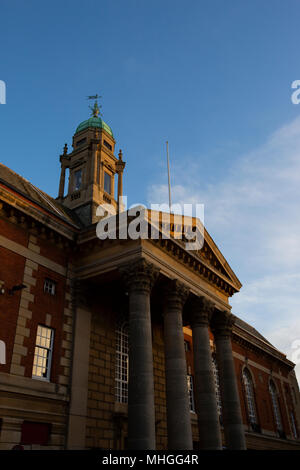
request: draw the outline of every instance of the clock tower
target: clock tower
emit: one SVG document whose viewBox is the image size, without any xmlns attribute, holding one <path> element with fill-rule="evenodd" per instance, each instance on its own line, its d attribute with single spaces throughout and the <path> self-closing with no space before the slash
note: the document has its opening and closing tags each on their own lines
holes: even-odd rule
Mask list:
<svg viewBox="0 0 300 470">
<path fill-rule="evenodd" d="M 75 212 L 85 227 L 98 221 L 96 214 L 97 207 L 101 204 L 110 204 L 117 212 L 119 209 L 118 202 L 122 194 L 122 181 L 123 171 L 125 167 L 122 156 L 122 150 L 119 151 L 118 158 L 114 155 L 115 149 L 115 141 L 112 130 L 103 120 L 100 116 L 100 111 L 97 100 L 98 96 L 96 95 L 96 100 L 92 109 L 92 116 L 78 125 L 74 135 L 72 144 L 73 150 L 68 152 L 67 143 L 64 148 L 63 153 L 60 157 L 61 167 L 61 171 L 58 200 L 65 206 Z M 69 170 L 69 179 L 68 183 L 67 194 L 65 195 L 66 170 Z M 118 179 L 117 199 L 115 199 L 115 177 L 117 173 Z"/>
</svg>

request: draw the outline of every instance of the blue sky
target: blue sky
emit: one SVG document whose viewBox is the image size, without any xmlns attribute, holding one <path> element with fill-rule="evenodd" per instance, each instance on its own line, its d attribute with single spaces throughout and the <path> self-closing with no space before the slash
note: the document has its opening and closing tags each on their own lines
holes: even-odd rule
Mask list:
<svg viewBox="0 0 300 470">
<path fill-rule="evenodd" d="M 53 196 L 57 195 L 59 176 L 59 156 L 66 141 L 68 145 L 78 124 L 90 115 L 86 95 L 97 93 L 103 96 L 102 101 L 104 120 L 112 127 L 117 143 L 117 149 L 122 148 L 127 165 L 123 184 L 130 203 L 166 202 L 165 140 L 169 140 L 174 201 L 205 203 L 205 218 L 208 230 L 244 285 L 241 292 L 232 299 L 233 311 L 256 327 L 295 360 L 296 345 L 300 346 L 299 294 L 300 260 L 300 227 L 298 203 L 300 199 L 300 107 L 291 103 L 291 82 L 300 78 L 300 64 L 298 51 L 300 3 L 294 0 L 288 2 L 273 0 L 210 0 L 192 1 L 164 0 L 56 1 L 49 2 L 1 0 L 0 77 L 7 85 L 7 105 L 0 105 L 0 160 Z"/>
</svg>

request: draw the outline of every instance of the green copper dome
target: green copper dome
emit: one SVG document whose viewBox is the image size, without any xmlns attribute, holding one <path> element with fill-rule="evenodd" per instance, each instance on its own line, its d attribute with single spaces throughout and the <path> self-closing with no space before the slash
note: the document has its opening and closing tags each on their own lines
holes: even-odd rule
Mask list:
<svg viewBox="0 0 300 470">
<path fill-rule="evenodd" d="M 111 129 L 100 117 L 93 116 L 87 120 L 84 121 L 79 124 L 75 132 L 75 134 L 76 134 L 88 128 L 98 128 L 103 129 L 109 134 L 113 137 L 113 133 Z"/>
</svg>

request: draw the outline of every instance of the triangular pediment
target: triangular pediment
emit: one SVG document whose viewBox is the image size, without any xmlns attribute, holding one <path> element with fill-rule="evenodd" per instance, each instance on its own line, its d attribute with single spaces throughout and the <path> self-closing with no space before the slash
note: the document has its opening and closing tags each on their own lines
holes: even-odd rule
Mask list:
<svg viewBox="0 0 300 470">
<path fill-rule="evenodd" d="M 232 284 L 239 290 L 242 286 L 242 285 L 238 278 L 221 252 L 205 228 L 204 231 L 205 232 L 204 239 L 204 244 L 203 249 L 199 250 L 198 255 L 205 258 L 211 266 L 215 268 L 231 281 Z"/>
<path fill-rule="evenodd" d="M 177 244 L 186 251 L 186 254 L 199 260 L 203 266 L 213 274 L 213 273 L 225 280 L 237 291 L 241 288 L 242 285 L 227 261 L 200 220 L 194 217 L 186 217 L 187 223 L 201 232 L 203 238 L 199 249 L 186 249 L 186 246 L 190 244 L 184 240 L 184 236 L 180 237 L 178 232 L 182 232 L 182 225 L 180 226 L 176 215 L 160 213 L 159 216 L 155 216 L 153 222 L 153 215 L 154 211 L 146 210 L 145 215 L 150 226 L 154 225 L 155 228 L 160 232 L 161 238 L 161 242 L 165 241 L 164 235 L 168 235 L 170 240 Z M 164 219 L 166 215 L 170 217 L 168 222 L 168 218 Z"/>
<path fill-rule="evenodd" d="M 142 206 L 137 206 L 128 210 L 115 215 L 104 215 L 99 222 L 103 235 L 103 239 L 121 240 L 124 245 L 126 239 L 141 240 L 155 245 L 184 265 L 191 271 L 195 272 L 207 282 L 229 296 L 240 290 L 241 284 L 237 277 L 199 219 L 194 217 L 183 218 L 179 216 L 161 211 L 149 210 Z M 192 244 L 192 236 L 197 233 L 198 244 Z M 102 239 L 102 235 L 96 230 L 98 238 Z"/>
</svg>

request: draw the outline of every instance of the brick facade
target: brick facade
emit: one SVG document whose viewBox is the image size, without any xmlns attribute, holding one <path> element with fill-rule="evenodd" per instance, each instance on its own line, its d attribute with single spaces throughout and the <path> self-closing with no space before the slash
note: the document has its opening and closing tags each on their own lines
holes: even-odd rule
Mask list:
<svg viewBox="0 0 300 470">
<path fill-rule="evenodd" d="M 23 283 L 27 287 L 13 294 L 0 296 L 1 336 L 7 347 L 7 363 L 0 366 L 0 373 L 30 382 L 31 393 L 39 394 L 40 386 L 56 385 L 54 394 L 47 389 L 32 401 L 31 395 L 21 396 L 21 388 L 29 386 L 23 382 L 14 387 L 20 387 L 20 394 L 0 391 L 2 397 L 0 411 L 2 419 L 2 448 L 8 448 L 20 441 L 22 420 L 53 423 L 48 444 L 49 448 L 63 448 L 65 444 L 70 375 L 72 363 L 72 341 L 74 316 L 72 283 L 73 277 L 71 259 L 62 248 L 46 242 L 38 233 L 34 235 L 14 223 L 1 220 L 1 234 L 10 246 L 11 241 L 15 243 L 14 249 L 22 246 L 28 249 L 29 256 L 25 257 L 4 246 L 0 246 L 0 277 L 7 289 Z M 243 419 L 245 431 L 249 433 L 248 446 L 255 448 L 287 448 L 295 442 L 291 428 L 290 410 L 297 416 L 295 397 L 299 396 L 292 388 L 289 378 L 291 367 L 256 348 L 248 347 L 241 341 L 233 341 L 233 351 Z M 119 302 L 110 302 L 112 291 L 101 295 L 101 303 L 93 306 L 89 356 L 87 412 L 85 444 L 86 448 L 126 448 L 127 428 L 127 405 L 115 402 L 115 339 L 116 323 L 120 307 Z M 167 449 L 166 401 L 164 359 L 164 341 L 162 324 L 153 322 L 153 343 L 155 410 L 157 449 Z M 54 328 L 55 334 L 50 383 L 44 384 L 31 378 L 37 328 L 40 324 Z M 253 379 L 258 419 L 265 441 L 260 441 L 259 435 L 252 433 L 249 425 L 241 371 L 246 365 L 250 369 Z M 278 439 L 268 385 L 271 376 L 279 392 L 279 404 L 286 440 Z M 185 340 L 189 343 L 186 352 L 188 374 L 193 375 L 193 349 L 191 331 L 185 327 Z M 44 279 L 51 279 L 56 285 L 55 295 L 44 292 Z M 197 448 L 198 434 L 196 416 L 191 412 L 193 440 Z M 44 257 L 41 264 L 32 260 L 31 254 Z M 17 410 L 12 415 L 6 408 L 8 402 Z M 60 272 L 50 269 L 52 262 L 61 267 Z M 296 418 L 297 431 L 299 436 L 299 425 Z"/>
<path fill-rule="evenodd" d="M 0 448 L 9 448 L 20 443 L 22 423 L 26 421 L 41 423 L 52 423 L 47 448 L 63 448 L 65 443 L 67 400 L 71 356 L 72 324 L 72 315 L 68 309 L 69 302 L 67 280 L 66 276 L 52 269 L 51 262 L 59 264 L 61 271 L 66 270 L 66 256 L 64 250 L 44 241 L 42 233 L 31 229 L 28 225 L 22 227 L 17 220 L 0 219 L 0 233 L 2 242 L 0 248 L 0 278 L 6 294 L 0 296 L 0 336 L 6 346 L 6 364 L 1 364 L 0 414 L 2 425 Z M 45 325 L 54 329 L 54 343 L 50 383 L 43 383 L 32 378 L 33 359 L 38 325 Z M 56 282 L 56 295 L 52 296 L 44 292 L 44 284 L 46 277 Z M 24 288 L 10 293 L 11 288 L 24 284 Z M 38 257 L 42 256 L 40 265 Z"/>
<path fill-rule="evenodd" d="M 152 339 L 156 448 L 161 451 L 168 448 L 165 352 L 163 312 L 163 298 L 167 282 L 174 281 L 183 287 L 187 297 L 198 296 L 213 305 L 215 312 L 230 314 L 229 298 L 241 288 L 240 282 L 207 232 L 203 249 L 195 253 L 188 252 L 175 236 L 167 240 L 162 237 L 152 240 L 99 240 L 96 235 L 96 208 L 98 203 L 111 200 L 116 208 L 118 203 L 103 189 L 104 170 L 109 171 L 113 189 L 115 175 L 121 178 L 125 164 L 120 151 L 118 160 L 113 154 L 115 142 L 112 135 L 103 129 L 88 128 L 74 135 L 74 150 L 68 155 L 66 146 L 61 157 L 62 174 L 58 200 L 54 200 L 0 163 L 0 340 L 6 344 L 6 364 L 0 364 L 0 449 L 11 449 L 14 445 L 23 443 L 27 448 L 48 449 L 127 449 L 128 419 L 128 405 L 116 401 L 116 330 L 120 317 L 128 318 L 128 290 L 122 277 L 126 269 L 137 261 L 150 264 L 155 276 L 155 285 L 147 298 L 151 319 L 147 322 L 148 359 L 151 354 L 151 327 Z M 240 427 L 245 434 L 248 449 L 300 449 L 300 397 L 293 364 L 249 325 L 237 318 L 232 333 L 232 348 L 243 423 Z M 32 378 L 38 325 L 51 329 L 53 341 L 50 375 Z M 182 311 L 184 339 L 187 343 L 186 352 L 187 374 L 194 376 L 193 339 L 187 301 Z M 257 418 L 257 428 L 253 429 L 249 419 L 243 379 L 245 366 L 251 374 Z M 71 169 L 71 184 L 79 164 L 82 171 L 84 187 L 75 189 L 70 183 L 68 195 L 64 196 L 65 169 Z M 275 384 L 283 431 L 279 436 L 269 389 L 270 379 Z M 197 415 L 191 410 L 192 441 L 195 448 L 200 448 Z M 30 441 L 29 435 L 37 435 L 39 428 L 45 433 L 44 443 Z M 55 293 L 45 291 L 46 278 L 55 285 Z M 215 351 L 214 338 L 210 332 L 211 353 Z M 181 324 L 178 319 L 177 337 L 181 337 Z M 186 406 L 185 422 L 190 426 L 188 411 Z M 103 145 L 104 137 L 111 143 L 110 148 Z M 209 343 L 207 339 L 206 354 L 209 360 Z M 175 235 L 174 220 L 169 222 Z M 142 290 L 143 279 L 136 279 Z M 230 359 L 232 365 L 230 344 L 227 340 Z M 183 390 L 185 377 L 180 373 Z M 180 363 L 184 365 L 184 352 Z M 223 444 L 226 444 L 222 427 Z"/>
</svg>

